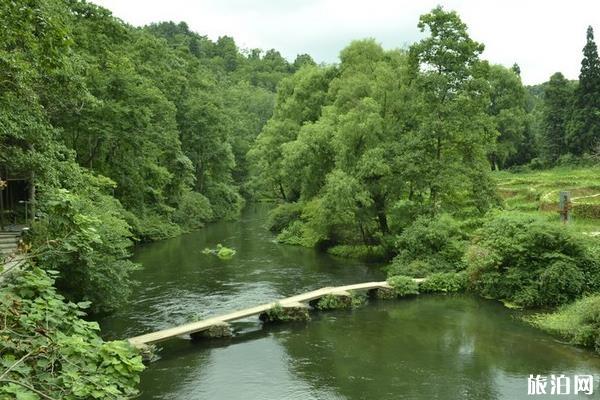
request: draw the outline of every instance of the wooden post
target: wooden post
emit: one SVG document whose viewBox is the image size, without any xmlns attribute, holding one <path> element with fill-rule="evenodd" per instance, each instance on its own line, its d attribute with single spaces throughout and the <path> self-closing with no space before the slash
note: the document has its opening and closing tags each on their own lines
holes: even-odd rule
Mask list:
<svg viewBox="0 0 600 400">
<path fill-rule="evenodd" d="M 559 210 L 561 218 L 561 222 L 565 223 L 565 224 L 569 222 L 571 218 L 571 213 L 570 211 L 572 207 L 571 202 L 571 196 L 570 192 L 566 191 L 561 191 L 559 195 Z"/>
<path fill-rule="evenodd" d="M 36 196 L 35 177 L 35 173 L 31 172 L 30 176 L 29 187 L 29 203 L 30 209 L 29 209 L 32 222 L 34 221 L 36 212 Z"/>
</svg>

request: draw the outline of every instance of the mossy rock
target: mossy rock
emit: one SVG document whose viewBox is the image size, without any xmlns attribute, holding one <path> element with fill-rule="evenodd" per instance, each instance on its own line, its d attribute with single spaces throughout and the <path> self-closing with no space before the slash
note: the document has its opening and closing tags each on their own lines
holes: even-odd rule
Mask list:
<svg viewBox="0 0 600 400">
<path fill-rule="evenodd" d="M 366 303 L 366 296 L 353 293 L 349 295 L 333 294 L 328 294 L 322 297 L 315 303 L 315 307 L 320 310 L 352 309 L 360 307 Z"/>
<path fill-rule="evenodd" d="M 209 338 L 228 338 L 233 336 L 233 332 L 231 326 L 226 323 L 214 325 L 205 330 L 197 332 L 190 334 L 193 340 L 197 340 Z"/>
<path fill-rule="evenodd" d="M 377 299 L 386 300 L 390 300 L 395 299 L 399 296 L 393 288 L 377 288 L 372 291 L 372 296 Z"/>
<path fill-rule="evenodd" d="M 158 350 L 156 346 L 152 344 L 146 344 L 139 348 L 138 350 L 144 364 L 147 364 L 155 361 L 159 359 L 158 352 Z"/>
<path fill-rule="evenodd" d="M 308 321 L 310 320 L 309 307 L 304 305 L 298 306 L 281 306 L 279 303 L 269 310 L 260 314 L 259 318 L 263 323 L 286 322 L 295 322 Z"/>
<path fill-rule="evenodd" d="M 227 247 L 222 245 L 218 243 L 215 249 L 206 248 L 202 250 L 202 254 L 210 255 L 211 254 L 215 255 L 221 259 L 226 260 L 230 259 L 236 254 L 236 250 Z"/>
<path fill-rule="evenodd" d="M 352 307 L 352 296 L 345 296 L 329 294 L 326 294 L 317 301 L 316 309 L 323 310 L 348 309 Z"/>
</svg>

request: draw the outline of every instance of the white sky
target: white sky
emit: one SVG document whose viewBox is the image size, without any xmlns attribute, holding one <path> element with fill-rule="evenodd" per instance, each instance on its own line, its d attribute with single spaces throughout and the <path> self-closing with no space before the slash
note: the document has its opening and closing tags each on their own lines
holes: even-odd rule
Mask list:
<svg viewBox="0 0 600 400">
<path fill-rule="evenodd" d="M 352 40 L 368 37 L 374 38 L 388 49 L 407 46 L 419 39 L 418 17 L 440 4 L 447 9 L 456 10 L 469 27 L 471 37 L 485 44 L 484 59 L 509 66 L 516 62 L 520 65 L 524 82 L 530 84 L 545 82 L 554 72 L 561 71 L 571 80 L 578 77 L 587 26 L 592 25 L 596 31 L 596 38 L 600 40 L 600 0 L 352 0 L 108 0 L 91 0 L 95 3 L 112 10 L 114 15 L 135 26 L 166 20 L 187 22 L 191 30 L 215 39 L 223 35 L 233 36 L 240 48 L 276 49 L 291 61 L 299 53 L 308 53 L 318 62 L 337 62 L 339 51 Z"/>
</svg>

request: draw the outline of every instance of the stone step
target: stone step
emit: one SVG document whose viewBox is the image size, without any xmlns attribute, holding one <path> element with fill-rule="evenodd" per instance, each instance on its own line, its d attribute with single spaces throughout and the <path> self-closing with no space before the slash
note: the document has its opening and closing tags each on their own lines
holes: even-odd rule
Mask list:
<svg viewBox="0 0 600 400">
<path fill-rule="evenodd" d="M 18 243 L 19 239 L 19 237 L 0 237 L 0 244 L 5 243 Z"/>
<path fill-rule="evenodd" d="M 13 253 L 17 250 L 17 246 L 6 246 L 0 245 L 0 253 L 5 254 L 9 254 Z"/>
</svg>

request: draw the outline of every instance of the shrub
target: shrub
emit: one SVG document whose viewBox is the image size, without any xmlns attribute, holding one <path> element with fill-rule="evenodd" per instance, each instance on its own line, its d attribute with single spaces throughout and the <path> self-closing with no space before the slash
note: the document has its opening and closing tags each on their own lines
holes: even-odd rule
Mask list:
<svg viewBox="0 0 600 400">
<path fill-rule="evenodd" d="M 281 232 L 293 222 L 299 220 L 302 212 L 303 203 L 284 203 L 271 210 L 268 215 L 267 222 L 267 226 L 270 231 L 277 233 Z"/>
<path fill-rule="evenodd" d="M 501 299 L 523 307 L 558 305 L 571 301 L 584 292 L 594 290 L 600 277 L 597 257 L 564 226 L 541 219 L 532 217 L 505 213 L 494 216 L 476 234 L 466 256 L 470 283 L 475 290 L 485 297 Z"/>
<path fill-rule="evenodd" d="M 428 276 L 424 281 L 420 282 L 419 287 L 419 292 L 432 293 L 436 292 L 445 293 L 453 293 L 465 290 L 467 285 L 467 278 L 466 273 L 462 272 L 456 273 L 450 272 L 448 273 L 435 273 Z"/>
<path fill-rule="evenodd" d="M 210 202 L 212 210 L 213 218 L 217 220 L 221 219 L 230 220 L 237 218 L 240 214 L 245 202 L 238 192 L 236 188 L 226 183 L 215 183 L 213 182 L 205 188 L 205 194 Z"/>
<path fill-rule="evenodd" d="M 91 311 L 95 313 L 112 311 L 124 303 L 131 290 L 130 273 L 138 266 L 129 260 L 131 243 L 129 225 L 121 217 L 121 209 L 117 201 L 107 196 L 97 195 L 95 201 L 85 196 L 62 189 L 58 190 L 46 189 L 41 196 L 40 218 L 33 226 L 32 242 L 38 253 L 37 259 L 46 269 L 60 272 L 55 285 L 66 298 L 72 301 L 92 301 Z"/>
<path fill-rule="evenodd" d="M 168 220 L 164 217 L 157 214 L 150 214 L 138 216 L 128 211 L 124 211 L 123 216 L 131 227 L 131 229 L 137 241 L 144 242 L 151 242 L 171 238 L 181 234 L 182 231 L 180 226 Z"/>
<path fill-rule="evenodd" d="M 294 221 L 277 236 L 277 241 L 281 243 L 293 245 L 303 245 L 303 236 L 304 224 L 300 221 Z"/>
<path fill-rule="evenodd" d="M 600 204 L 590 204 L 578 203 L 573 205 L 573 210 L 574 216 L 578 218 L 589 219 L 600 219 Z"/>
<path fill-rule="evenodd" d="M 173 215 L 173 221 L 186 229 L 196 229 L 201 227 L 213 218 L 213 214 L 210 202 L 206 197 L 199 193 L 191 191 L 187 191 L 182 195 L 177 209 Z"/>
<path fill-rule="evenodd" d="M 528 321 L 537 327 L 559 336 L 573 344 L 594 348 L 596 352 L 600 353 L 600 295 L 592 295 L 581 299 L 571 304 L 561 307 L 558 311 L 548 314 L 542 314 L 527 318 Z"/>
<path fill-rule="evenodd" d="M 83 320 L 86 304 L 66 302 L 64 298 L 56 293 L 50 274 L 38 268 L 28 270 L 0 289 L 0 330 L 2 334 L 2 349 L 0 363 L 4 372 L 0 386 L 0 399 L 39 399 L 38 392 L 55 399 L 119 399 L 135 397 L 140 373 L 143 369 L 141 356 L 125 341 L 104 342 L 99 336 L 99 327 L 97 323 Z"/>
<path fill-rule="evenodd" d="M 541 170 L 547 167 L 547 163 L 546 163 L 541 159 L 536 157 L 531 160 L 529 164 L 529 168 L 530 168 L 533 170 Z"/>
<path fill-rule="evenodd" d="M 338 245 L 328 249 L 327 252 L 334 255 L 341 257 L 351 258 L 365 260 L 381 260 L 385 259 L 386 255 L 385 248 L 381 245 Z"/>
<path fill-rule="evenodd" d="M 422 277 L 435 272 L 444 272 L 455 271 L 463 269 L 462 260 L 468 237 L 457 221 L 447 215 L 442 215 L 437 218 L 423 217 L 419 218 L 398 237 L 397 245 L 398 253 L 388 270 L 389 276 L 402 275 L 417 277 Z"/>
<path fill-rule="evenodd" d="M 393 288 L 397 295 L 397 296 L 401 297 L 409 295 L 419 294 L 419 287 L 417 282 L 415 282 L 413 278 L 407 276 L 398 275 L 387 279 L 388 284 Z"/>
</svg>

